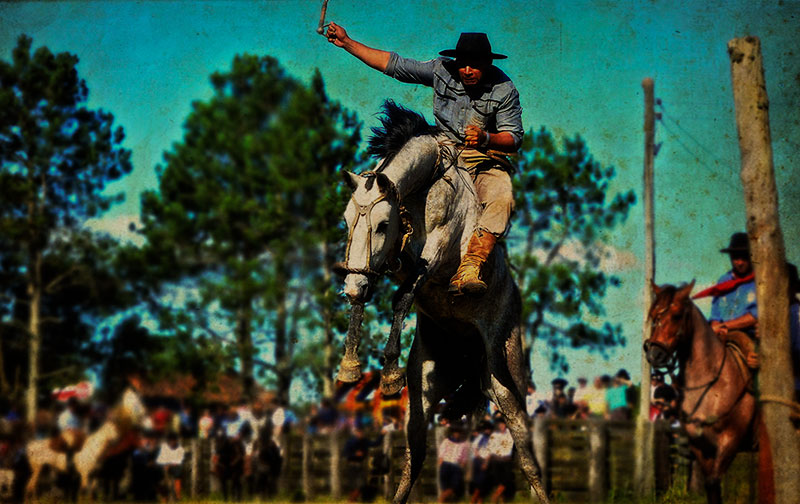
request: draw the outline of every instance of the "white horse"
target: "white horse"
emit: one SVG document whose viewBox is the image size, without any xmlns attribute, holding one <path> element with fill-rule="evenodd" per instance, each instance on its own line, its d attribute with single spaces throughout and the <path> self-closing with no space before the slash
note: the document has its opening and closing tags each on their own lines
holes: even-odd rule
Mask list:
<svg viewBox="0 0 800 504">
<path fill-rule="evenodd" d="M 133 427 L 141 424 L 146 414 L 146 410 L 136 392 L 129 387 L 124 393 L 119 405 L 111 413 L 108 420 L 95 432 L 87 436 L 80 450 L 75 453 L 73 457 L 74 467 L 80 477 L 80 492 L 87 492 L 91 490 L 90 485 L 91 475 L 100 465 L 103 455 L 113 444 L 122 439 L 125 434 Z M 36 500 L 36 489 L 42 469 L 47 465 L 59 472 L 66 472 L 68 468 L 67 453 L 53 451 L 50 438 L 30 441 L 26 447 L 26 453 L 31 470 L 31 476 L 26 488 L 26 499 Z"/>
<path fill-rule="evenodd" d="M 377 171 L 359 176 L 347 173 L 346 181 L 354 191 L 344 216 L 350 231 L 344 261 L 336 266 L 337 273 L 345 275 L 344 292 L 352 302 L 351 321 L 339 374 L 341 381 L 352 381 L 361 375 L 357 352 L 358 336 L 364 304 L 370 297 L 376 276 L 389 272 L 400 285 L 394 299 L 393 323 L 385 350 L 381 387 L 387 395 L 401 390 L 404 376 L 398 367 L 401 327 L 413 303 L 417 310 L 417 329 L 408 359 L 407 378 L 409 405 L 406 428 L 407 438 L 406 462 L 393 503 L 405 503 L 425 459 L 426 431 L 434 408 L 443 397 L 455 394 L 458 412 L 470 412 L 489 396 L 505 416 L 519 454 L 520 465 L 540 502 L 549 502 L 539 480 L 539 468 L 534 457 L 524 399 L 528 373 L 521 346 L 520 294 L 507 266 L 503 247 L 496 247 L 485 264 L 482 277 L 489 289 L 481 298 L 449 295 L 448 284 L 476 227 L 480 208 L 470 176 L 454 165 L 454 149 L 424 121 L 420 115 L 386 101 L 382 128 L 370 143 L 370 152 L 383 158 Z"/>
</svg>

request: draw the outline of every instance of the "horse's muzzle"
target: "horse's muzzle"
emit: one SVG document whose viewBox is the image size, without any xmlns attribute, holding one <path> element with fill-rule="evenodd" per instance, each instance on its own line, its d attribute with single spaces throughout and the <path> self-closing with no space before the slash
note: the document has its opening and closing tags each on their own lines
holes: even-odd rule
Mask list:
<svg viewBox="0 0 800 504">
<path fill-rule="evenodd" d="M 351 302 L 367 302 L 371 296 L 372 292 L 372 283 L 367 275 L 356 273 L 350 273 L 346 275 L 344 282 L 344 294 L 349 298 Z"/>
<path fill-rule="evenodd" d="M 648 341 L 644 342 L 644 352 L 649 363 L 656 368 L 667 368 L 671 363 L 671 359 L 672 353 L 665 347 L 659 343 Z"/>
</svg>

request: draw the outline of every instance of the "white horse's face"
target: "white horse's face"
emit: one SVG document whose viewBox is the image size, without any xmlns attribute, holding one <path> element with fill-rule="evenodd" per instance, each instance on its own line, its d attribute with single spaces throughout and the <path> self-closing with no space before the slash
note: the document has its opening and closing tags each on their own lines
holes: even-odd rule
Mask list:
<svg viewBox="0 0 800 504">
<path fill-rule="evenodd" d="M 143 421 L 146 415 L 146 409 L 139 395 L 132 388 L 128 388 L 124 391 L 121 403 L 121 407 L 125 415 L 131 419 L 135 425 L 140 425 Z"/>
<path fill-rule="evenodd" d="M 368 297 L 370 278 L 380 274 L 392 265 L 387 263 L 396 260 L 401 235 L 401 224 L 395 196 L 391 182 L 382 174 L 366 177 L 359 176 L 347 173 L 346 179 L 353 189 L 353 194 L 344 214 L 346 224 L 349 230 L 344 262 L 337 269 L 342 273 L 346 273 L 344 293 L 352 300 L 364 301 Z"/>
</svg>

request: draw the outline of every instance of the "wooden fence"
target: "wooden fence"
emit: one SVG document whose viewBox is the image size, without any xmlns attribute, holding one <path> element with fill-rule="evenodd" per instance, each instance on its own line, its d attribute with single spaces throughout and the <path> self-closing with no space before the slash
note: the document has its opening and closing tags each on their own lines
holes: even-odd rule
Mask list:
<svg viewBox="0 0 800 504">
<path fill-rule="evenodd" d="M 562 502 L 597 502 L 605 500 L 609 494 L 622 495 L 632 493 L 634 458 L 634 426 L 633 422 L 585 421 L 546 419 L 536 419 L 532 426 L 535 453 L 542 470 L 545 489 Z M 287 435 L 281 440 L 284 447 L 284 463 L 278 487 L 282 494 L 296 498 L 331 497 L 335 499 L 346 497 L 350 489 L 346 487 L 346 472 L 360 470 L 381 495 L 391 500 L 400 477 L 405 455 L 404 432 L 392 432 L 373 448 L 362 466 L 355 467 L 346 463 L 342 456 L 346 433 L 336 432 L 325 435 Z M 691 485 L 692 471 L 686 439 L 662 421 L 651 425 L 653 429 L 656 491 L 664 491 L 673 484 L 687 489 Z M 210 459 L 213 448 L 209 440 L 192 440 L 186 470 L 190 483 L 189 488 L 193 497 L 202 497 L 218 491 L 218 485 L 211 473 Z M 438 493 L 436 449 L 444 435 L 444 429 L 438 428 L 428 432 L 428 451 L 421 475 L 412 492 L 412 500 L 416 502 L 435 502 Z M 755 484 L 750 476 L 755 457 L 746 453 L 737 457 L 732 478 L 748 479 L 746 488 L 735 492 L 753 495 Z M 517 489 L 527 491 L 527 482 L 515 463 Z M 381 475 L 376 473 L 376 462 L 382 459 L 388 463 Z"/>
</svg>

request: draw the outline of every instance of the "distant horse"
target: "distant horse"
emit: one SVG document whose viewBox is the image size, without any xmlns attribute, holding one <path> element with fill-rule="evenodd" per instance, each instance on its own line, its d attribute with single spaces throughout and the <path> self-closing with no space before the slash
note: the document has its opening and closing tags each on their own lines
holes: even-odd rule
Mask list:
<svg viewBox="0 0 800 504">
<path fill-rule="evenodd" d="M 95 470 L 99 468 L 105 454 L 118 442 L 126 439 L 126 434 L 135 426 L 141 424 L 145 414 L 145 409 L 137 393 L 128 388 L 124 393 L 121 403 L 111 414 L 108 420 L 96 431 L 88 436 L 79 451 L 74 454 L 73 459 L 74 467 L 80 477 L 80 490 L 86 492 L 91 491 L 90 482 Z M 36 489 L 42 469 L 47 465 L 59 472 L 64 473 L 68 470 L 68 461 L 66 453 L 56 451 L 51 449 L 51 439 L 40 439 L 29 442 L 26 448 L 26 453 L 31 470 L 31 476 L 26 489 L 26 498 L 36 500 Z"/>
<path fill-rule="evenodd" d="M 481 298 L 448 295 L 448 284 L 476 227 L 480 206 L 470 177 L 455 165 L 458 149 L 430 127 L 420 115 L 387 101 L 384 105 L 383 128 L 370 141 L 369 152 L 381 158 L 379 169 L 359 176 L 346 172 L 345 180 L 354 192 L 344 214 L 349 231 L 344 261 L 334 269 L 345 276 L 345 292 L 352 304 L 351 319 L 339 376 L 342 381 L 356 381 L 361 375 L 357 353 L 358 335 L 365 302 L 370 298 L 376 277 L 388 272 L 400 284 L 393 302 L 393 323 L 385 350 L 381 389 L 387 395 L 401 390 L 404 378 L 397 364 L 400 351 L 399 335 L 413 302 L 417 309 L 417 326 L 407 365 L 408 409 L 406 462 L 393 502 L 404 503 L 421 471 L 426 449 L 426 430 L 434 408 L 443 397 L 453 394 L 474 409 L 486 394 L 505 416 L 518 450 L 521 468 L 541 502 L 548 502 L 539 480 L 539 468 L 533 455 L 523 393 L 528 377 L 521 345 L 520 293 L 508 270 L 504 249 L 497 246 L 484 267 L 482 277 L 489 289 Z"/>
<path fill-rule="evenodd" d="M 757 439 L 759 446 L 759 503 L 774 503 L 773 475 L 769 443 L 752 389 L 752 375 L 746 364 L 744 356 L 749 337 L 739 332 L 740 345 L 733 345 L 734 333 L 727 343 L 718 337 L 690 297 L 694 282 L 678 288 L 671 285 L 652 286 L 656 297 L 649 311 L 652 334 L 643 344 L 647 359 L 653 367 L 678 372 L 676 386 L 681 401 L 680 420 L 689 437 L 690 447 L 697 459 L 706 480 L 706 495 L 709 504 L 721 503 L 721 477 L 726 472 L 738 451 L 749 448 L 747 444 Z"/>
</svg>

